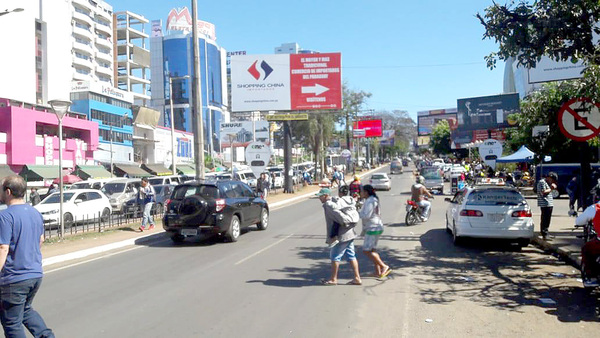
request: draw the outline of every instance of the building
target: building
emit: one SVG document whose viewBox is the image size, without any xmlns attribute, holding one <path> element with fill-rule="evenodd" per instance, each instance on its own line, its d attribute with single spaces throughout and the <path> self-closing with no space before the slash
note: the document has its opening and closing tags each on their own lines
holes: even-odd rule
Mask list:
<svg viewBox="0 0 600 338">
<path fill-rule="evenodd" d="M 147 40 L 149 36 L 145 31 L 145 26 L 149 21 L 140 15 L 127 11 L 123 12 L 118 12 L 113 14 L 114 29 L 114 63 L 116 66 L 114 71 L 115 85 L 119 89 L 133 93 L 135 105 L 144 106 L 149 105 L 150 97 L 149 93 L 150 85 L 149 74 L 150 64 L 150 53 L 147 47 Z"/>
<path fill-rule="evenodd" d="M 8 164 L 14 172 L 20 172 L 25 165 L 47 165 L 58 166 L 59 153 L 58 130 L 58 119 L 49 107 L 38 106 L 7 99 L 0 98 L 0 164 Z M 79 114 L 70 113 L 63 118 L 63 168 L 71 170 L 77 165 L 95 164 L 93 155 L 98 146 L 98 124 Z"/>
<path fill-rule="evenodd" d="M 130 164 L 134 162 L 133 147 L 133 122 L 132 106 L 134 98 L 132 93 L 123 91 L 110 85 L 99 82 L 73 82 L 70 98 L 72 102 L 71 110 L 85 115 L 88 119 L 97 123 L 99 140 L 97 149 L 93 159 L 104 164 L 117 163 Z"/>
<path fill-rule="evenodd" d="M 320 52 L 310 50 L 302 49 L 300 47 L 298 43 L 293 42 L 291 43 L 284 43 L 280 46 L 279 47 L 275 47 L 274 52 L 276 54 L 313 54 L 318 53 Z"/>
<path fill-rule="evenodd" d="M 167 35 L 162 34 L 162 22 L 158 20 L 152 21 L 152 35 L 150 39 L 151 59 L 151 76 L 153 80 L 151 85 L 152 107 L 161 112 L 158 126 L 170 128 L 172 122 L 176 130 L 189 133 L 193 132 L 192 117 L 193 99 L 192 95 L 193 59 L 193 49 L 191 27 L 191 16 L 187 8 L 171 10 L 166 25 Z M 214 25 L 203 21 L 199 21 L 200 31 L 199 43 L 201 78 L 199 82 L 201 87 L 202 100 L 202 117 L 204 124 L 204 131 L 206 150 L 210 155 L 219 150 L 218 140 L 220 123 L 229 121 L 229 115 L 227 103 L 228 94 L 226 67 L 226 51 L 215 42 L 216 38 Z M 173 102 L 174 120 L 170 120 L 170 105 L 171 93 Z M 169 77 L 173 78 L 172 94 L 169 88 Z"/>
</svg>

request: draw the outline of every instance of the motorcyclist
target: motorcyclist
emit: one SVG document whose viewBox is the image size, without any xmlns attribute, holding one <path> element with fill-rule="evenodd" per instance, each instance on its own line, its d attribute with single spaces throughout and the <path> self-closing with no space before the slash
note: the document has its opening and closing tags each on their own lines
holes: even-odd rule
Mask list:
<svg viewBox="0 0 600 338">
<path fill-rule="evenodd" d="M 360 195 L 360 193 L 362 186 L 360 179 L 361 178 L 357 175 L 355 175 L 353 181 L 349 184 L 349 188 L 350 196 L 355 196 Z"/>
<path fill-rule="evenodd" d="M 600 286 L 597 276 L 600 274 L 600 266 L 596 260 L 600 255 L 600 241 L 597 236 L 583 245 L 582 250 L 582 267 L 584 276 L 586 276 L 583 281 L 584 287 L 595 287 Z M 585 226 L 588 222 L 592 222 L 596 234 L 600 234 L 600 202 L 598 202 L 586 208 L 576 219 L 575 223 L 576 225 Z"/>
<path fill-rule="evenodd" d="M 432 194 L 428 190 L 423 184 L 425 180 L 423 176 L 417 176 L 416 183 L 412 185 L 411 190 L 411 200 L 421 207 L 423 208 L 423 213 L 421 216 L 422 221 L 426 221 L 429 214 L 429 210 L 431 206 L 431 204 L 425 197 L 433 198 Z"/>
</svg>

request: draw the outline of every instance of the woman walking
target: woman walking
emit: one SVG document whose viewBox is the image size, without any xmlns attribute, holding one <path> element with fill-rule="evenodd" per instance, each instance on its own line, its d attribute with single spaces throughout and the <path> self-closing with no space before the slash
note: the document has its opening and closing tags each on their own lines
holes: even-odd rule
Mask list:
<svg viewBox="0 0 600 338">
<path fill-rule="evenodd" d="M 361 190 L 361 197 L 365 201 L 363 206 L 359 212 L 360 218 L 362 219 L 363 227 L 362 233 L 364 236 L 363 253 L 375 264 L 375 271 L 372 276 L 381 278 L 386 277 L 391 272 L 391 268 L 383 262 L 380 256 L 376 250 L 377 244 L 380 236 L 383 232 L 383 223 L 380 216 L 380 207 L 379 200 L 372 185 L 364 185 Z"/>
</svg>

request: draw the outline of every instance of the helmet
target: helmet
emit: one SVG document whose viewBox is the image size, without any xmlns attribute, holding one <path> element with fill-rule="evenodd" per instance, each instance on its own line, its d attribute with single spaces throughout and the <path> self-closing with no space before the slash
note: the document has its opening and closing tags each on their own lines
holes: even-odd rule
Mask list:
<svg viewBox="0 0 600 338">
<path fill-rule="evenodd" d="M 349 187 L 347 185 L 343 185 L 338 188 L 338 191 L 340 194 L 345 196 L 348 195 L 349 191 Z"/>
<path fill-rule="evenodd" d="M 360 180 L 360 177 L 358 175 L 354 175 L 354 180 L 356 181 Z"/>
<path fill-rule="evenodd" d="M 420 184 L 422 184 L 424 181 L 425 180 L 423 176 L 419 176 L 416 178 L 416 182 Z"/>
</svg>

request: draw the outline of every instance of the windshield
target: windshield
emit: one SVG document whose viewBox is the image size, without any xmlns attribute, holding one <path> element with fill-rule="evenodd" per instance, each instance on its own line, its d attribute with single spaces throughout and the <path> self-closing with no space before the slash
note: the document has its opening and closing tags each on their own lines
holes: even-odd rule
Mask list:
<svg viewBox="0 0 600 338">
<path fill-rule="evenodd" d="M 41 204 L 48 204 L 59 203 L 60 199 L 60 194 L 58 193 L 54 193 L 48 197 L 41 202 Z M 67 202 L 68 201 L 73 197 L 75 193 L 70 193 L 67 192 L 63 193 L 63 202 Z"/>
<path fill-rule="evenodd" d="M 163 179 L 161 178 L 153 178 L 155 179 L 150 179 L 148 180 L 151 185 L 158 185 L 163 183 Z"/>
<path fill-rule="evenodd" d="M 441 179 L 441 177 L 438 171 L 427 171 L 423 173 L 422 172 L 422 176 L 426 179 Z"/>
<path fill-rule="evenodd" d="M 197 186 L 191 185 L 193 186 L 178 186 L 174 191 L 172 195 L 172 199 L 177 200 L 182 200 L 186 197 L 193 195 L 197 195 L 205 199 L 213 199 L 218 198 L 218 188 L 215 186 L 207 186 L 203 185 Z"/>
<path fill-rule="evenodd" d="M 527 204 L 526 203 L 522 195 L 518 192 L 513 190 L 493 189 L 487 189 L 483 190 L 476 190 L 471 193 L 468 197 L 466 205 L 479 205 L 483 206 L 498 205 L 510 205 L 514 206 L 523 204 Z"/>
<path fill-rule="evenodd" d="M 385 175 L 379 174 L 375 174 L 370 178 L 375 179 L 386 179 L 387 177 Z"/>
<path fill-rule="evenodd" d="M 257 177 L 252 173 L 247 173 L 246 176 L 247 179 L 254 179 Z"/>
<path fill-rule="evenodd" d="M 100 190 L 107 195 L 112 195 L 118 193 L 122 193 L 125 189 L 126 184 L 124 183 L 108 183 L 104 185 L 104 187 Z"/>
<path fill-rule="evenodd" d="M 72 185 L 70 189 L 74 190 L 81 189 L 88 189 L 92 188 L 90 183 L 76 183 Z"/>
</svg>

